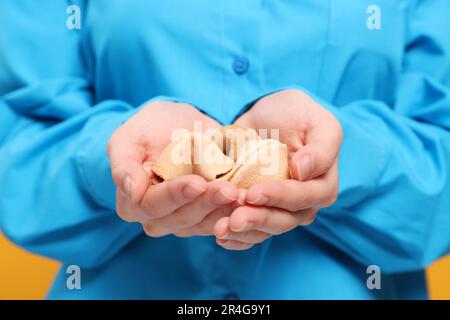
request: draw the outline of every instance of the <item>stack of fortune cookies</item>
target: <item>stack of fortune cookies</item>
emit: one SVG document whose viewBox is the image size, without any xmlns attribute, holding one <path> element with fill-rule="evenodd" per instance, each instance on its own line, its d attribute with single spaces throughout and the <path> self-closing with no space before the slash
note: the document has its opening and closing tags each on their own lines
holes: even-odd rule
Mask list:
<svg viewBox="0 0 450 320">
<path fill-rule="evenodd" d="M 275 139 L 263 139 L 259 137 L 255 130 L 233 125 L 224 127 L 208 134 L 197 132 L 184 132 L 172 137 L 172 141 L 163 151 L 152 167 L 153 176 L 152 183 L 156 184 L 164 181 L 168 181 L 182 175 L 193 174 L 201 176 L 207 181 L 231 181 L 239 188 L 247 189 L 255 184 L 272 180 L 283 180 L 289 178 L 288 155 L 287 146 Z"/>
</svg>

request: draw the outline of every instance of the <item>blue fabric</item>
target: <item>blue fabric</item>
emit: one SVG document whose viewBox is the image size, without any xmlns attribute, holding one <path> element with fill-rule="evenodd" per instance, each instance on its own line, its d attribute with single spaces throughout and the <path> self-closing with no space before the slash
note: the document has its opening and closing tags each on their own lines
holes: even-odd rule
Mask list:
<svg viewBox="0 0 450 320">
<path fill-rule="evenodd" d="M 448 31 L 449 0 L 376 0 L 381 10 L 381 29 L 369 29 L 367 9 L 374 1 L 276 0 L 65 1 L 25 1 L 5 0 L 0 3 L 0 226 L 5 235 L 27 250 L 62 261 L 64 265 L 49 294 L 49 298 L 221 298 L 229 296 L 244 298 L 354 298 L 358 299 L 427 298 L 423 268 L 450 250 L 450 38 Z M 339 199 L 335 205 L 319 212 L 316 222 L 307 228 L 298 228 L 245 252 L 232 252 L 219 248 L 212 237 L 177 238 L 170 236 L 156 239 L 145 236 L 138 225 L 121 221 L 115 214 L 114 186 L 110 174 L 105 145 L 112 132 L 151 98 L 189 101 L 224 124 L 228 124 L 260 97 L 279 89 L 290 87 L 305 90 L 337 116 L 342 124 L 345 136 L 341 154 Z M 76 264 L 82 268 L 82 290 L 67 290 L 65 265 Z M 382 273 L 382 290 L 368 290 L 366 267 L 372 264 L 380 265 Z M 81 30 L 66 28 L 67 7 L 72 3 L 81 7 Z"/>
</svg>

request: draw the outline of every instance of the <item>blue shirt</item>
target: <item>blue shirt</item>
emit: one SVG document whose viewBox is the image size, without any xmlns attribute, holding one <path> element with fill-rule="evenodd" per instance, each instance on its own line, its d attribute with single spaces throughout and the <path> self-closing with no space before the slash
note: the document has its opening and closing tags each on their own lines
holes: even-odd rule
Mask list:
<svg viewBox="0 0 450 320">
<path fill-rule="evenodd" d="M 423 268 L 450 250 L 450 38 L 448 31 L 449 0 L 377 0 L 375 8 L 372 1 L 279 0 L 61 1 L 27 1 L 3 0 L 0 5 L 0 227 L 7 237 L 28 250 L 61 261 L 63 266 L 49 294 L 50 298 L 75 299 L 100 298 L 223 298 L 232 295 L 250 299 L 337 298 L 427 298 Z M 282 88 L 297 88 L 308 92 L 341 121 L 345 136 L 341 154 L 339 200 L 331 207 L 320 211 L 314 224 L 277 236 L 247 251 L 239 252 L 227 251 L 217 246 L 213 237 L 177 238 L 173 236 L 151 238 L 144 235 L 140 225 L 121 221 L 115 213 L 115 187 L 110 175 L 106 146 L 110 134 L 150 99 L 187 100 L 223 124 L 228 124 L 259 98 Z M 66 265 L 81 266 L 81 291 L 66 288 Z M 369 290 L 366 283 L 369 264 L 381 267 L 381 290 Z M 76 8 L 80 8 L 80 30 L 74 23 Z"/>
</svg>

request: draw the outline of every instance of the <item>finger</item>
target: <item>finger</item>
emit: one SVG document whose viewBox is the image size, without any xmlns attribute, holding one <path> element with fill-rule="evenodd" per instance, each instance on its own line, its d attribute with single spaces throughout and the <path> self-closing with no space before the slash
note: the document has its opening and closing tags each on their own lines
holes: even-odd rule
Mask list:
<svg viewBox="0 0 450 320">
<path fill-rule="evenodd" d="M 270 234 L 262 231 L 256 230 L 248 230 L 250 231 L 240 232 L 236 232 L 230 231 L 219 239 L 222 240 L 234 240 L 250 244 L 256 244 L 261 243 L 266 240 L 273 235 Z"/>
<path fill-rule="evenodd" d="M 230 206 L 226 206 L 217 209 L 210 213 L 199 223 L 191 227 L 180 230 L 175 233 L 176 236 L 180 237 L 203 236 L 209 236 L 214 235 L 214 226 L 221 218 L 230 216 L 232 209 Z"/>
<path fill-rule="evenodd" d="M 287 232 L 300 225 L 310 225 L 315 218 L 316 209 L 308 209 L 297 213 L 293 213 L 280 209 L 264 207 L 253 207 L 247 206 L 236 209 L 231 215 L 229 219 L 229 227 L 232 232 L 243 232 L 251 230 L 259 230 L 274 235 L 278 235 Z"/>
<path fill-rule="evenodd" d="M 202 177 L 195 175 L 187 175 L 178 177 L 170 181 L 166 181 L 152 186 L 146 192 L 140 204 L 146 211 L 148 217 L 152 219 L 164 216 L 172 212 L 178 208 L 192 201 L 207 191 L 207 182 Z"/>
<path fill-rule="evenodd" d="M 208 189 L 202 196 L 183 206 L 175 210 L 171 213 L 161 218 L 152 220 L 149 224 L 150 226 L 146 229 L 153 236 L 163 236 L 172 233 L 174 233 L 182 229 L 191 227 L 201 222 L 205 217 L 209 213 L 220 207 L 233 203 L 238 198 L 238 191 L 235 185 L 230 182 L 225 182 L 216 181 L 208 183 Z"/>
<path fill-rule="evenodd" d="M 246 201 L 247 189 L 238 189 L 238 200 L 236 201 L 236 205 L 241 205 L 241 206 L 246 204 Z"/>
<path fill-rule="evenodd" d="M 215 228 L 215 235 L 217 239 L 226 240 L 234 240 L 246 243 L 255 244 L 260 243 L 264 241 L 272 235 L 261 231 L 253 230 L 246 231 L 242 232 L 234 232 L 231 230 L 229 225 L 230 221 L 230 217 L 225 217 L 217 221 Z"/>
<path fill-rule="evenodd" d="M 313 207 L 318 208 L 328 207 L 336 201 L 338 190 L 338 181 L 337 166 L 333 166 L 332 169 L 320 178 L 304 182 L 290 179 L 282 181 L 269 181 L 254 185 L 248 190 L 246 200 L 249 204 L 261 206 L 275 207 L 287 210 L 293 212 Z"/>
<path fill-rule="evenodd" d="M 140 206 L 131 201 L 129 197 L 123 193 L 120 189 L 117 189 L 116 194 L 116 211 L 119 217 L 123 220 L 127 222 L 142 222 L 146 220 L 146 216 L 147 214 L 145 210 Z"/>
<path fill-rule="evenodd" d="M 314 108 L 322 112 L 313 114 L 317 116 L 310 117 L 310 125 L 306 137 L 305 145 L 298 150 L 291 159 L 291 174 L 297 179 L 303 181 L 318 177 L 329 170 L 338 156 L 343 137 L 342 129 L 338 120 L 328 111 L 324 109 L 321 105 L 305 94 L 304 96 L 305 102 Z"/>
<path fill-rule="evenodd" d="M 217 239 L 216 241 L 218 245 L 228 250 L 245 250 L 249 249 L 255 245 L 232 240 L 225 240 Z"/>
<path fill-rule="evenodd" d="M 215 223 L 214 228 L 214 234 L 218 239 L 222 238 L 227 234 L 231 232 L 231 228 L 230 230 L 229 225 L 230 217 L 228 216 L 221 218 Z"/>
<path fill-rule="evenodd" d="M 238 196 L 236 201 L 230 205 L 233 210 L 239 207 L 239 206 L 243 206 L 247 204 L 246 200 L 247 190 L 248 189 L 238 189 Z"/>
<path fill-rule="evenodd" d="M 130 198 L 132 202 L 137 203 L 141 200 L 150 182 L 149 176 L 145 171 L 142 165 L 145 156 L 142 148 L 138 145 L 133 143 L 128 139 L 118 134 L 114 134 L 108 143 L 107 152 L 108 153 L 112 177 L 118 189 L 119 189 Z"/>
</svg>

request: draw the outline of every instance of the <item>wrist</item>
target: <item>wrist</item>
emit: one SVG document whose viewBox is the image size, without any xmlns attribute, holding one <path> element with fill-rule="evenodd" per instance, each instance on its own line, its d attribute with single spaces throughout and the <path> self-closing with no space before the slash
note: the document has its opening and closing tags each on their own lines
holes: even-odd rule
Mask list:
<svg viewBox="0 0 450 320">
<path fill-rule="evenodd" d="M 79 149 L 76 155 L 77 168 L 86 190 L 97 204 L 115 211 L 115 185 L 112 179 L 110 168 L 109 160 L 107 156 L 107 144 L 114 131 L 118 128 L 135 113 L 139 110 L 134 109 L 129 105 L 123 102 L 117 101 L 105 101 L 96 106 L 98 113 L 93 115 L 87 122 L 83 128 L 79 140 Z"/>
</svg>

